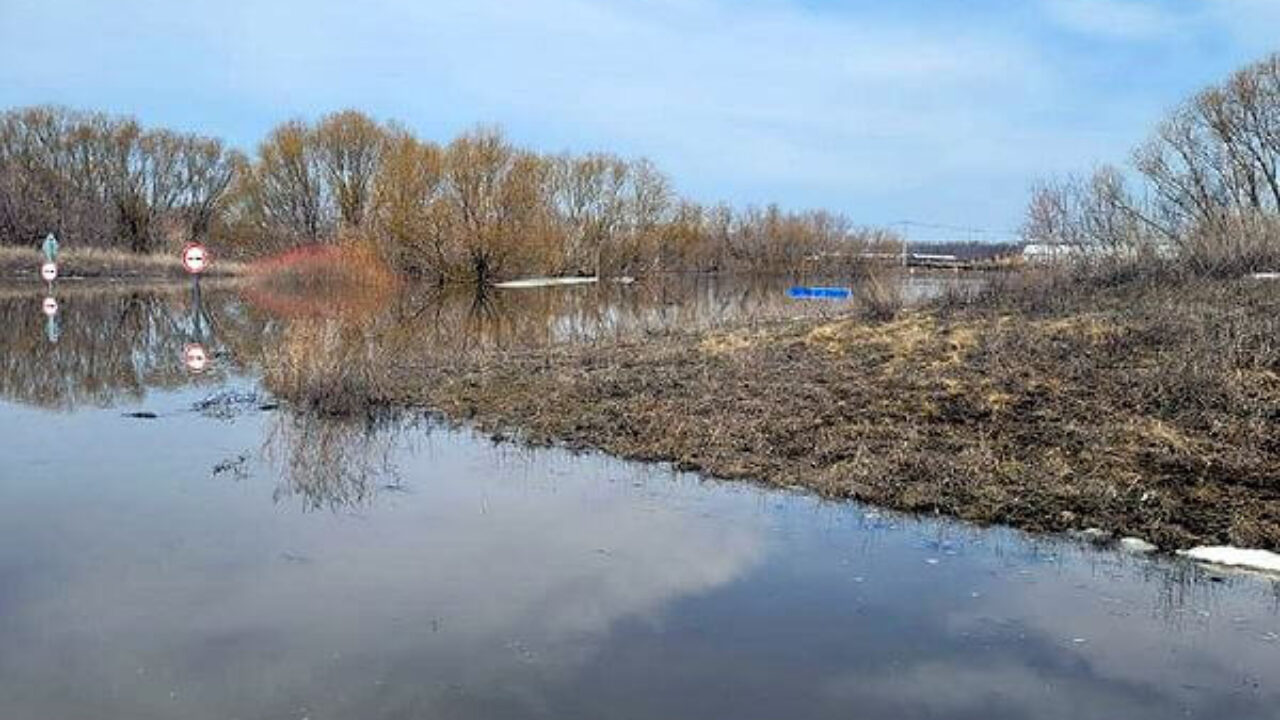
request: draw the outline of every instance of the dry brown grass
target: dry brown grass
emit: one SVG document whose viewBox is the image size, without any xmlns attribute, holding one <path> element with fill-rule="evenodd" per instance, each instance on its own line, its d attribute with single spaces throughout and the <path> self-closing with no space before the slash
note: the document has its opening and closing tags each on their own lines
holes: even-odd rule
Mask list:
<svg viewBox="0 0 1280 720">
<path fill-rule="evenodd" d="M 58 262 L 60 279 L 76 278 L 135 279 L 179 278 L 187 275 L 177 254 L 153 255 L 136 254 L 123 251 L 92 248 L 70 248 L 59 253 Z M 39 269 L 44 260 L 43 254 L 35 249 L 7 246 L 0 246 L 0 278 L 39 280 Z M 240 274 L 245 269 L 241 263 L 216 259 L 204 275 L 214 277 Z"/>
<path fill-rule="evenodd" d="M 901 283 L 898 278 L 892 275 L 892 271 L 886 272 L 878 267 L 876 270 L 868 273 L 858 296 L 859 306 L 862 317 L 870 321 L 887 322 L 897 317 L 906 304 Z"/>
<path fill-rule="evenodd" d="M 1280 550 L 1280 284 L 1206 281 L 1170 286 L 1131 285 L 1045 302 L 1040 295 L 966 307 L 912 311 L 889 322 L 862 319 L 798 320 L 612 344 L 484 354 L 448 360 L 368 354 L 347 374 L 340 363 L 317 384 L 299 375 L 285 395 L 342 414 L 394 406 L 425 406 L 499 435 L 606 451 L 628 458 L 667 461 L 681 468 L 784 486 L 803 485 L 829 497 L 858 499 L 895 508 L 1049 531 L 1091 527 L 1145 537 L 1167 548 L 1218 541 Z"/>
<path fill-rule="evenodd" d="M 332 329 L 302 342 L 300 357 L 325 357 L 324 342 L 345 348 L 317 371 L 283 372 L 267 381 L 279 394 L 328 413 L 361 415 L 394 406 L 426 407 L 504 437 L 602 450 L 633 459 L 668 461 L 683 469 L 783 486 L 804 486 L 830 497 L 854 498 L 900 509 L 1044 531 L 1098 527 L 1177 548 L 1208 541 L 1280 549 L 1280 291 L 1280 284 L 1255 281 L 1130 282 L 1088 289 L 1052 282 L 904 312 L 885 322 L 853 312 L 841 319 L 790 319 L 624 341 L 443 356 L 406 346 L 390 351 L 384 338 L 366 328 Z M 341 342 L 333 332 L 356 333 Z"/>
</svg>

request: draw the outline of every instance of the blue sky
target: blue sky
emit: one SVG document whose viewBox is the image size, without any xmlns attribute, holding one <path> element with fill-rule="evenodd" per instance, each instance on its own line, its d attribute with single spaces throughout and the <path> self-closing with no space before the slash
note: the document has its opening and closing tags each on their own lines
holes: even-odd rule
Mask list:
<svg viewBox="0 0 1280 720">
<path fill-rule="evenodd" d="M 515 141 L 545 151 L 602 149 L 654 159 L 694 199 L 837 209 L 861 222 L 883 224 L 905 219 L 999 230 L 1019 226 L 1029 183 L 1038 177 L 1088 171 L 1096 162 L 1122 162 L 1165 112 L 1186 95 L 1280 46 L 1280 0 L 737 0 L 462 0 L 445 2 L 292 0 L 281 2 L 119 0 L 75 3 L 64 0 L 0 0 L 0 106 L 52 103 L 137 115 L 144 122 L 218 135 L 247 150 L 276 122 L 353 106 L 441 141 L 477 123 L 501 125 Z"/>
</svg>

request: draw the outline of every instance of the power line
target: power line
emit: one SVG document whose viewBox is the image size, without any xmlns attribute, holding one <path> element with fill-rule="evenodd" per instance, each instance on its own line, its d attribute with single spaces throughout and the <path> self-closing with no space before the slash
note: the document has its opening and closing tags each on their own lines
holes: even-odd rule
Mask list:
<svg viewBox="0 0 1280 720">
<path fill-rule="evenodd" d="M 914 220 L 897 220 L 890 225 L 906 228 L 916 228 L 968 234 L 969 235 L 979 235 L 1009 238 L 1019 238 L 1022 232 L 1015 230 L 954 225 L 943 223 Z"/>
</svg>

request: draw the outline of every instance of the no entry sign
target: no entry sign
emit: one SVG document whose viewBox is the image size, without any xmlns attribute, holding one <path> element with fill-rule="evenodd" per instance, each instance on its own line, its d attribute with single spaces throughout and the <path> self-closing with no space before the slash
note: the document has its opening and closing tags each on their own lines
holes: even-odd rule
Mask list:
<svg viewBox="0 0 1280 720">
<path fill-rule="evenodd" d="M 58 277 L 58 269 L 56 264 L 52 262 L 47 262 L 42 265 L 40 271 L 41 277 L 47 282 L 52 282 Z"/>
<path fill-rule="evenodd" d="M 208 254 L 204 246 L 198 243 L 189 243 L 184 247 L 182 255 L 182 262 L 185 270 L 189 273 L 194 275 L 202 273 L 208 266 L 209 258 Z"/>
<path fill-rule="evenodd" d="M 199 373 L 204 371 L 208 365 L 208 356 L 203 346 L 197 343 L 191 343 L 184 346 L 184 363 L 189 370 L 194 373 Z"/>
</svg>

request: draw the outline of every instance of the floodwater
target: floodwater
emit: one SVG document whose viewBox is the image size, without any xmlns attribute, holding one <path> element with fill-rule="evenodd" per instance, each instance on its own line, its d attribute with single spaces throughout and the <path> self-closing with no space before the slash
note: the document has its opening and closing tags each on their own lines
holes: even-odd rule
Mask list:
<svg viewBox="0 0 1280 720">
<path fill-rule="evenodd" d="M 1257 576 L 1214 573 L 1177 560 L 1123 555 L 1066 541 L 893 514 L 588 455 L 497 444 L 417 412 L 351 420 L 303 414 L 272 396 L 273 362 L 302 354 L 319 366 L 372 340 L 450 354 L 481 346 L 595 341 L 602 337 L 738 319 L 839 311 L 832 305 L 787 300 L 784 289 L 685 284 L 658 288 L 572 288 L 480 299 L 409 291 L 337 306 L 321 299 L 206 288 L 197 311 L 187 289 L 60 287 L 55 317 L 43 316 L 41 292 L 0 295 L 0 714 L 5 720 L 380 718 L 1273 718 L 1280 717 L 1280 584 Z M 197 373 L 188 368 L 197 342 L 204 351 Z"/>
</svg>

